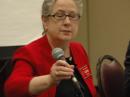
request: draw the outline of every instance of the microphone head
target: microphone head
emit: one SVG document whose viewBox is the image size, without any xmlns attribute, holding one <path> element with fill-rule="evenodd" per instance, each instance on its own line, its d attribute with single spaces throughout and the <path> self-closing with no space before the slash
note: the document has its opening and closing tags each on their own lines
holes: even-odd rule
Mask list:
<svg viewBox="0 0 130 97">
<path fill-rule="evenodd" d="M 62 58 L 63 56 L 64 58 L 64 53 L 63 49 L 59 48 L 54 48 L 52 51 L 52 55 L 54 59 L 58 60 Z"/>
</svg>

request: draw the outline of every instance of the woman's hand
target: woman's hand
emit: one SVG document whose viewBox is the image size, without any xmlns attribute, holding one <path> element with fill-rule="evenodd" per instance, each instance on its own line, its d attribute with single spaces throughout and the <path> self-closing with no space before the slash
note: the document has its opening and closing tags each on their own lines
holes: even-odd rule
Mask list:
<svg viewBox="0 0 130 97">
<path fill-rule="evenodd" d="M 53 65 L 51 68 L 50 74 L 53 80 L 53 81 L 58 82 L 61 80 L 66 79 L 70 79 L 74 74 L 74 66 L 73 65 L 69 65 L 66 61 L 62 60 L 57 60 Z"/>
</svg>

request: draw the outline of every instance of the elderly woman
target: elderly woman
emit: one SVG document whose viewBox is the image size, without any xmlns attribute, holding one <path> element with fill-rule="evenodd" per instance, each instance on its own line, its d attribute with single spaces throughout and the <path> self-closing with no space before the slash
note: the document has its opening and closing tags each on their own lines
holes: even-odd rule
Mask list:
<svg viewBox="0 0 130 97">
<path fill-rule="evenodd" d="M 93 84 L 92 78 L 89 61 L 88 62 L 88 57 L 83 47 L 80 43 L 70 41 L 77 35 L 79 23 L 80 18 L 82 14 L 82 7 L 83 5 L 81 0 L 44 0 L 42 8 L 42 21 L 44 29 L 44 34 L 41 38 L 36 40 L 29 44 L 17 50 L 15 54 L 14 55 L 12 63 L 16 65 L 15 66 L 13 71 L 11 75 L 7 81 L 5 85 L 5 93 L 7 97 L 96 97 L 96 92 L 95 88 Z M 52 56 L 52 50 L 57 47 L 62 49 L 64 52 L 64 60 L 55 60 Z M 71 78 L 75 78 L 75 82 L 73 79 Z M 71 64 L 73 65 L 68 65 Z"/>
</svg>

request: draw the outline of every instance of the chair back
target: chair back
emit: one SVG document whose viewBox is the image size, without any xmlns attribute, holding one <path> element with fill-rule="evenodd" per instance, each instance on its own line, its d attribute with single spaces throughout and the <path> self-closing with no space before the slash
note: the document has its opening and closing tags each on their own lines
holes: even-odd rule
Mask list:
<svg viewBox="0 0 130 97">
<path fill-rule="evenodd" d="M 97 69 L 97 83 L 100 95 L 102 96 L 100 97 L 124 97 L 123 83 L 124 81 L 124 71 L 122 66 L 121 65 L 113 56 L 109 55 L 104 55 L 104 56 L 99 58 L 96 69 Z"/>
<path fill-rule="evenodd" d="M 0 46 L 0 97 L 5 97 L 4 93 L 4 89 L 2 88 L 4 88 L 4 84 L 7 79 L 11 73 L 13 69 L 14 66 L 11 64 L 12 57 L 14 52 L 15 52 L 17 48 L 22 47 L 20 46 Z"/>
</svg>

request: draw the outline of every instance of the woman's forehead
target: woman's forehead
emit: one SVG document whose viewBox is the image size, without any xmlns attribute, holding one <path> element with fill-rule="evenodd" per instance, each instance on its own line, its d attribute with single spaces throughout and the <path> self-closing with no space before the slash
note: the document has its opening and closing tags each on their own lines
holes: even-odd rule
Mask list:
<svg viewBox="0 0 130 97">
<path fill-rule="evenodd" d="M 53 7 L 53 11 L 60 11 L 58 10 L 68 11 L 77 12 L 78 9 L 74 1 L 75 0 L 57 0 Z"/>
</svg>

